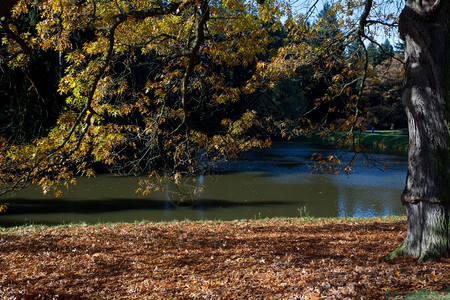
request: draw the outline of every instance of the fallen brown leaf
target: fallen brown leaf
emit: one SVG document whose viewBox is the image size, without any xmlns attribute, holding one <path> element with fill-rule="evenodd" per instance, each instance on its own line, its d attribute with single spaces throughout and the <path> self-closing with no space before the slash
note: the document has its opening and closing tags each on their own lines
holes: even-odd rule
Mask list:
<svg viewBox="0 0 450 300">
<path fill-rule="evenodd" d="M 77 225 L 58 227 L 24 227 L 9 229 L 0 229 L 0 297 L 6 299 L 59 299 L 185 299 L 189 298 L 224 299 L 384 299 L 387 293 L 397 291 L 400 295 L 417 289 L 440 290 L 450 287 L 450 257 L 431 263 L 420 263 L 410 257 L 388 260 L 382 258 L 401 244 L 405 230 L 405 220 L 391 219 L 362 219 L 350 222 L 344 219 L 306 221 L 302 219 L 280 220 L 272 219 L 256 221 L 113 224 L 91 226 Z"/>
</svg>

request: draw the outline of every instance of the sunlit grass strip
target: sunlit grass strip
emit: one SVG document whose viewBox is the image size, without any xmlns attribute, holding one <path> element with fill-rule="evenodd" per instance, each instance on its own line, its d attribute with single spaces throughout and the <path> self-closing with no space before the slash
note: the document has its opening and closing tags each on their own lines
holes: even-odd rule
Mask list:
<svg viewBox="0 0 450 300">
<path fill-rule="evenodd" d="M 29 224 L 7 227 L 0 226 L 0 233 L 7 232 L 12 232 L 16 230 L 29 229 L 33 229 L 38 231 L 43 230 L 46 228 L 52 228 L 57 229 L 92 226 L 98 228 L 119 226 L 123 225 L 132 226 L 141 226 L 147 224 L 152 224 L 158 226 L 163 226 L 166 224 L 182 223 L 201 224 L 205 226 L 211 226 L 214 224 L 229 224 L 259 222 L 283 221 L 289 223 L 309 223 L 340 224 L 353 223 L 357 224 L 384 223 L 391 223 L 406 222 L 406 216 L 394 216 L 372 217 L 324 217 L 305 216 L 301 217 L 286 217 L 258 218 L 229 220 L 222 220 L 218 219 L 212 220 L 192 220 L 188 219 L 180 220 L 175 219 L 170 221 L 160 221 L 136 220 L 133 222 L 103 222 L 91 224 L 85 222 L 60 224 L 56 225 L 34 224 Z"/>
</svg>

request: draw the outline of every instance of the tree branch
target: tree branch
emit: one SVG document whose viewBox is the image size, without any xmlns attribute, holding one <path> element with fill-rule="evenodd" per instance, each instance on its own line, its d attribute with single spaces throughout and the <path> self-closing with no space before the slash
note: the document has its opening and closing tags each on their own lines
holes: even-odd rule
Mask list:
<svg viewBox="0 0 450 300">
<path fill-rule="evenodd" d="M 206 23 L 209 19 L 210 12 L 207 0 L 203 0 L 200 8 L 201 10 L 201 16 L 197 23 L 196 30 L 196 36 L 194 40 L 193 44 L 187 52 L 185 56 L 188 56 L 188 64 L 183 78 L 181 90 L 182 94 L 182 104 L 184 112 L 183 123 L 185 123 L 187 115 L 187 98 L 188 86 L 190 82 L 190 78 L 196 63 L 196 59 L 198 55 L 198 51 L 205 40 L 205 29 Z"/>
<path fill-rule="evenodd" d="M 364 9 L 359 19 L 357 31 L 356 32 L 358 41 L 361 47 L 364 51 L 364 68 L 358 93 L 357 100 L 355 104 L 355 112 L 354 119 L 352 125 L 350 129 L 352 138 L 352 145 L 353 149 L 356 149 L 356 145 L 355 138 L 353 133 L 358 120 L 359 114 L 360 113 L 359 106 L 364 91 L 365 85 L 366 80 L 368 76 L 368 71 L 369 63 L 368 52 L 364 44 L 363 39 L 366 35 L 364 29 L 367 23 L 367 19 L 370 13 L 370 11 L 373 5 L 373 0 L 366 0 Z M 361 135 L 361 131 L 359 131 L 359 135 Z"/>
<path fill-rule="evenodd" d="M 2 27 L 8 38 L 12 39 L 13 40 L 18 43 L 20 47 L 27 55 L 31 55 L 31 49 L 21 37 L 10 29 L 9 26 L 9 25 L 6 20 L 7 19 L 3 17 L 0 19 Z"/>
</svg>

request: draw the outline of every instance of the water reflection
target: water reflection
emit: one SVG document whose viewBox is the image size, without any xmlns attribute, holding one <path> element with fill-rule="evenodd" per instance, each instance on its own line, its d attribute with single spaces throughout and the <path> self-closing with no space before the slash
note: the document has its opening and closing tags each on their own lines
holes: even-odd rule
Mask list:
<svg viewBox="0 0 450 300">
<path fill-rule="evenodd" d="M 372 167 L 367 168 L 360 162 L 356 164 L 355 174 L 343 175 L 311 174 L 307 167 L 311 164 L 310 157 L 315 152 L 327 153 L 332 150 L 312 144 L 293 143 L 289 144 L 275 144 L 271 149 L 257 150 L 245 154 L 238 160 L 219 166 L 223 175 L 206 175 L 187 180 L 183 186 L 168 185 L 164 192 L 143 196 L 135 193 L 140 178 L 130 177 L 100 176 L 94 179 L 80 178 L 76 187 L 66 191 L 62 199 L 55 199 L 50 196 L 44 196 L 38 190 L 31 188 L 19 192 L 11 198 L 4 200 L 10 203 L 7 213 L 0 216 L 0 225 L 6 226 L 33 223 L 57 224 L 75 222 L 93 223 L 143 220 L 164 221 L 189 219 L 194 220 L 217 219 L 227 220 L 272 217 L 296 217 L 300 215 L 300 210 L 316 217 L 343 216 L 363 217 L 368 216 L 402 215 L 405 211 L 399 200 L 405 181 L 407 165 L 406 158 L 386 155 L 373 155 L 374 159 L 387 163 L 389 168 L 384 172 Z M 193 193 L 199 187 L 204 187 L 204 191 Z M 185 196 L 182 202 L 179 197 L 180 191 Z"/>
</svg>

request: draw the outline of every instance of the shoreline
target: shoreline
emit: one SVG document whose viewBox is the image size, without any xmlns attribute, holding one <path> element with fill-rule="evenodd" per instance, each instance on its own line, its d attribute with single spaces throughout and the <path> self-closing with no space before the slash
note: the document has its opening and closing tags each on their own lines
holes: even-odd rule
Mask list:
<svg viewBox="0 0 450 300">
<path fill-rule="evenodd" d="M 150 224 L 157 226 L 162 226 L 166 224 L 186 223 L 203 224 L 206 226 L 210 223 L 216 224 L 214 223 L 258 222 L 262 222 L 274 220 L 277 221 L 310 223 L 327 222 L 344 223 L 365 223 L 378 222 L 387 223 L 406 222 L 406 215 L 395 215 L 391 216 L 358 217 L 317 217 L 311 216 L 289 217 L 277 217 L 255 218 L 246 219 L 224 220 L 219 219 L 209 220 L 192 220 L 187 218 L 182 220 L 175 219 L 168 221 L 136 220 L 129 222 L 124 221 L 122 222 L 101 222 L 95 223 L 81 222 L 57 224 L 41 224 L 37 223 L 33 224 L 26 224 L 14 226 L 4 226 L 0 225 L 0 235 L 3 230 L 17 230 L 27 228 L 61 228 L 79 226 L 91 226 L 95 227 L 104 226 L 118 226 L 127 224 L 131 225 Z"/>
</svg>

